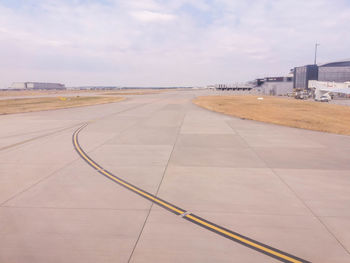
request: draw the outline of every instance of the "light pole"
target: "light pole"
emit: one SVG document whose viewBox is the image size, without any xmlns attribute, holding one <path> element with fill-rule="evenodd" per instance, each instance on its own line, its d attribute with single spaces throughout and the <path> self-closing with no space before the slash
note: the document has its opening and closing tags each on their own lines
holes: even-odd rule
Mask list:
<svg viewBox="0 0 350 263">
<path fill-rule="evenodd" d="M 321 45 L 318 43 L 316 43 L 315 46 L 315 52 L 314 63 L 316 66 L 317 62 L 317 47 Z"/>
</svg>

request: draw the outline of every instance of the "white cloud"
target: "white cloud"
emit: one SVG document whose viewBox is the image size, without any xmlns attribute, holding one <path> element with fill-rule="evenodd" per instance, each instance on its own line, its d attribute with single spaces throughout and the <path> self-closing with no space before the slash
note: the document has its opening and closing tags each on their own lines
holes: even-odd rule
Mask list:
<svg viewBox="0 0 350 263">
<path fill-rule="evenodd" d="M 177 0 L 161 1 L 151 0 L 67 1 L 37 0 L 36 5 L 24 4 L 10 7 L 0 3 L 0 89 L 16 81 L 28 79 L 42 81 L 46 80 L 63 82 L 69 85 L 89 84 L 116 85 L 189 85 L 248 80 L 257 77 L 266 75 L 285 74 L 291 67 L 313 62 L 313 46 L 316 41 L 320 42 L 319 60 L 323 62 L 349 57 L 350 35 L 347 28 L 350 23 L 350 5 L 341 0 L 330 1 L 324 0 L 294 1 L 251 0 L 247 1 L 223 0 Z"/>
<path fill-rule="evenodd" d="M 162 6 L 156 1 L 152 0 L 137 0 L 129 1 L 131 0 L 126 0 L 122 2 L 125 6 L 127 8 L 135 10 L 149 10 L 158 11 L 162 10 Z M 118 2 L 120 1 L 115 1 Z"/>
<path fill-rule="evenodd" d="M 161 22 L 174 20 L 176 17 L 175 15 L 163 13 L 156 12 L 144 10 L 140 11 L 134 11 L 130 13 L 132 17 L 140 21 L 145 22 Z"/>
</svg>

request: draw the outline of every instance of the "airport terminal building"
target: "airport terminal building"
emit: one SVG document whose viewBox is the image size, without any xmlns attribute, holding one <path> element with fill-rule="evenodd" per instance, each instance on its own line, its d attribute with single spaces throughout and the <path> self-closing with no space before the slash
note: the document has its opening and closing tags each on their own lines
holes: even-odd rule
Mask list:
<svg viewBox="0 0 350 263">
<path fill-rule="evenodd" d="M 348 61 L 342 61 L 329 63 L 319 66 L 318 75 L 318 80 L 321 81 L 327 81 L 342 82 L 346 82 L 350 81 L 350 60 L 346 60 Z"/>
<path fill-rule="evenodd" d="M 276 77 L 268 77 L 256 80 L 256 91 L 260 93 L 265 95 L 278 96 L 283 96 L 287 95 L 293 91 L 293 77 L 294 76 L 290 75 L 288 76 L 282 77 L 284 76 Z"/>
<path fill-rule="evenodd" d="M 34 82 L 15 82 L 11 85 L 10 89 L 19 90 L 33 89 L 34 90 L 65 90 L 66 88 L 64 84 L 56 83 L 52 83 Z"/>
<path fill-rule="evenodd" d="M 341 83 L 350 81 L 350 58 L 349 60 L 345 60 L 333 62 L 328 63 L 320 65 L 308 65 L 294 68 L 294 77 L 293 88 L 299 90 L 303 90 L 308 89 L 308 84 L 309 80 L 315 80 L 329 82 L 339 82 Z"/>
</svg>

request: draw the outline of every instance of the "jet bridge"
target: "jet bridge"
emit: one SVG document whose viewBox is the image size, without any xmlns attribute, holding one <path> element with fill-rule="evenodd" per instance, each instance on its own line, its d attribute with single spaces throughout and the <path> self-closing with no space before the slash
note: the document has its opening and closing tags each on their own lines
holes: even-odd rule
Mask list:
<svg viewBox="0 0 350 263">
<path fill-rule="evenodd" d="M 315 97 L 314 97 L 316 101 L 320 101 L 322 96 L 328 95 L 328 97 L 330 93 L 335 94 L 339 93 L 342 94 L 349 94 L 350 96 L 350 82 L 341 83 L 337 82 L 326 82 L 322 81 L 310 80 L 308 84 L 309 89 L 313 89 L 314 91 Z"/>
</svg>

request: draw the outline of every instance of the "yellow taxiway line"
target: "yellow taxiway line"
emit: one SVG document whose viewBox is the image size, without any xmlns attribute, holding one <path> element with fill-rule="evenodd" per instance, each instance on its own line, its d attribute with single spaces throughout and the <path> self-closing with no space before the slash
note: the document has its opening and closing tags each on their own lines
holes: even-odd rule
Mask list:
<svg viewBox="0 0 350 263">
<path fill-rule="evenodd" d="M 78 153 L 86 162 L 100 173 L 115 182 L 141 196 L 166 209 L 175 214 L 179 215 L 183 218 L 200 226 L 243 245 L 267 255 L 282 262 L 297 263 L 308 263 L 310 262 L 274 248 L 237 233 L 224 228 L 188 212 L 184 209 L 182 209 L 151 194 L 133 185 L 105 170 L 88 156 L 83 150 L 79 144 L 78 137 L 80 131 L 89 124 L 84 124 L 73 133 L 73 143 L 74 147 Z"/>
</svg>

